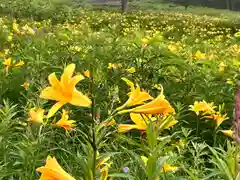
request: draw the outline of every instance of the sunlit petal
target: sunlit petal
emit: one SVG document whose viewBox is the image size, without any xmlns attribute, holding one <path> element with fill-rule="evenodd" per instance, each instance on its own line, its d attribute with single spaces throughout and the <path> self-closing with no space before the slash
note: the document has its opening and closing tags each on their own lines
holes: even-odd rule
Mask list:
<svg viewBox="0 0 240 180">
<path fill-rule="evenodd" d="M 32 108 L 29 110 L 29 116 L 28 121 L 34 122 L 37 123 L 43 123 L 44 113 L 44 109 L 38 108 L 40 109 Z"/>
<path fill-rule="evenodd" d="M 125 81 L 128 86 L 130 86 L 132 92 L 135 88 L 134 87 L 134 83 L 126 78 L 120 78 L 124 81 Z"/>
<path fill-rule="evenodd" d="M 129 131 L 133 129 L 135 129 L 139 126 L 135 125 L 127 124 L 119 124 L 118 127 L 118 132 L 125 132 Z"/>
<path fill-rule="evenodd" d="M 76 106 L 80 106 L 87 107 L 91 106 L 91 100 L 85 95 L 79 91 L 78 91 L 75 89 L 72 95 L 72 99 L 69 103 Z"/>
<path fill-rule="evenodd" d="M 60 101 L 58 102 L 54 105 L 52 106 L 48 113 L 47 117 L 49 118 L 53 116 L 62 106 L 66 104 L 66 102 Z"/>
<path fill-rule="evenodd" d="M 49 82 L 53 88 L 60 88 L 60 83 L 58 79 L 57 78 L 55 73 L 53 73 L 49 75 L 48 78 Z"/>
<path fill-rule="evenodd" d="M 37 168 L 36 171 L 37 171 L 43 174 L 41 175 L 40 179 L 43 180 L 75 180 L 75 178 L 74 178 L 66 172 L 64 170 L 58 163 L 56 159 L 54 157 L 48 156 L 46 161 L 46 165 L 42 167 Z"/>
<path fill-rule="evenodd" d="M 41 91 L 40 98 L 54 100 L 58 101 L 60 99 L 56 98 L 59 96 L 57 96 L 58 92 L 57 92 L 51 87 L 47 87 L 45 88 Z"/>
<path fill-rule="evenodd" d="M 142 114 L 130 113 L 130 117 L 133 122 L 137 125 L 139 126 L 137 127 L 142 127 L 146 129 L 148 120 L 148 117 L 147 116 Z"/>
<path fill-rule="evenodd" d="M 20 60 L 22 61 L 20 61 L 16 64 L 13 66 L 18 67 L 23 66 L 25 64 L 24 61 Z"/>
<path fill-rule="evenodd" d="M 168 129 L 172 127 L 178 123 L 178 121 L 176 120 L 171 120 L 173 121 L 169 122 L 165 128 L 166 129 Z"/>
<path fill-rule="evenodd" d="M 75 64 L 71 64 L 69 65 L 65 68 L 63 73 L 61 77 L 61 83 L 65 85 L 66 84 L 68 84 L 74 72 L 75 68 Z"/>
<path fill-rule="evenodd" d="M 75 89 L 74 88 L 78 82 L 84 79 L 84 76 L 80 74 L 78 75 L 77 75 L 72 78 L 71 79 L 67 88 L 71 89 Z"/>
<path fill-rule="evenodd" d="M 161 172 L 174 172 L 178 170 L 178 167 L 172 166 L 170 164 L 166 163 L 165 162 L 162 169 L 161 167 Z"/>
<path fill-rule="evenodd" d="M 233 136 L 233 131 L 231 130 L 220 130 L 220 133 L 221 131 L 224 135 L 232 138 Z"/>
</svg>

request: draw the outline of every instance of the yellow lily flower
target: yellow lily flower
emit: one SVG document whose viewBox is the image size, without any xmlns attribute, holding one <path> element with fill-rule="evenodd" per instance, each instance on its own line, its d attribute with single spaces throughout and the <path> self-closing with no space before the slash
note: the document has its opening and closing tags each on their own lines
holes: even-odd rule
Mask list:
<svg viewBox="0 0 240 180">
<path fill-rule="evenodd" d="M 141 158 L 145 165 L 147 165 L 148 159 L 146 156 L 141 156 Z"/>
<path fill-rule="evenodd" d="M 116 109 L 119 110 L 120 110 L 124 108 L 124 107 L 128 107 L 136 105 L 143 104 L 144 102 L 145 101 L 153 99 L 147 92 L 143 91 L 141 91 L 139 86 L 137 84 L 137 86 L 135 89 L 134 83 L 129 80 L 126 78 L 122 78 L 122 80 L 126 82 L 130 87 L 131 91 L 128 95 L 129 95 L 129 99 L 120 107 Z"/>
<path fill-rule="evenodd" d="M 7 66 L 5 67 L 6 71 L 7 73 L 9 69 L 9 68 L 14 67 L 19 67 L 24 65 L 24 61 L 22 61 L 22 60 L 15 64 L 13 63 L 11 58 L 8 58 L 3 61 L 3 65 Z"/>
<path fill-rule="evenodd" d="M 201 60 L 206 58 L 205 54 L 198 50 L 194 55 L 194 58 L 198 60 Z"/>
<path fill-rule="evenodd" d="M 174 172 L 178 170 L 178 167 L 172 166 L 170 164 L 166 163 L 164 163 L 163 167 L 159 170 L 162 172 Z M 143 161 L 145 165 L 147 165 L 148 159 L 146 156 L 141 156 L 141 158 Z"/>
<path fill-rule="evenodd" d="M 64 128 L 66 130 L 71 130 L 77 125 L 73 124 L 77 121 L 72 120 L 68 120 L 69 118 L 67 111 L 63 110 L 62 112 L 62 116 L 60 120 L 56 123 L 56 127 L 57 126 Z"/>
<path fill-rule="evenodd" d="M 172 52 L 172 53 L 176 53 L 177 49 L 177 47 L 173 45 L 168 45 L 168 50 Z"/>
<path fill-rule="evenodd" d="M 100 171 L 101 173 L 100 180 L 107 180 L 108 176 L 108 173 L 109 169 L 107 165 L 103 167 Z"/>
<path fill-rule="evenodd" d="M 214 111 L 215 105 L 214 107 L 213 103 L 208 103 L 204 100 L 199 102 L 197 100 L 196 102 L 195 100 L 194 105 L 191 105 L 189 106 L 191 111 L 194 111 L 198 116 L 200 112 L 203 112 L 209 114 L 216 112 Z"/>
<path fill-rule="evenodd" d="M 24 82 L 25 83 L 21 85 L 26 91 L 29 87 L 31 85 L 27 82 Z"/>
<path fill-rule="evenodd" d="M 165 162 L 162 169 L 161 167 L 161 172 L 174 172 L 178 170 L 178 167 L 172 166 L 170 164 L 166 163 Z"/>
<path fill-rule="evenodd" d="M 232 139 L 233 135 L 233 131 L 231 130 L 218 130 L 221 132 L 226 136 L 231 137 Z"/>
<path fill-rule="evenodd" d="M 169 122 L 165 129 L 168 129 L 172 127 L 178 123 L 178 121 L 176 120 L 171 120 L 173 121 Z"/>
<path fill-rule="evenodd" d="M 135 67 L 132 67 L 126 70 L 130 73 L 135 73 L 136 71 Z"/>
<path fill-rule="evenodd" d="M 130 116 L 131 120 L 136 124 L 119 124 L 118 127 L 118 131 L 121 132 L 125 132 L 129 131 L 133 129 L 138 129 L 136 130 L 144 131 L 146 130 L 148 125 L 149 119 L 153 120 L 155 119 L 151 117 L 151 114 L 150 116 L 148 115 L 149 116 L 139 114 L 131 113 L 130 112 Z"/>
<path fill-rule="evenodd" d="M 24 61 L 20 60 L 19 62 L 14 65 L 14 67 L 19 67 L 24 65 L 25 64 Z"/>
<path fill-rule="evenodd" d="M 96 168 L 98 168 L 102 165 L 105 164 L 109 159 L 110 161 L 110 157 L 107 157 L 101 160 L 101 161 L 97 163 Z"/>
<path fill-rule="evenodd" d="M 72 76 L 75 69 L 75 64 L 70 64 L 65 68 L 64 72 L 61 77 L 61 80 L 59 81 L 56 76 L 55 73 L 50 74 L 48 78 L 49 82 L 50 82 L 51 86 L 44 89 L 42 91 L 40 95 L 41 98 L 53 100 L 57 101 L 58 102 L 54 105 L 52 107 L 49 111 L 48 115 L 46 116 L 49 118 L 53 116 L 62 106 L 68 103 L 77 106 L 89 107 L 91 105 L 91 101 L 88 97 L 84 95 L 75 88 L 76 84 L 84 78 L 82 75 L 77 75 L 73 77 Z"/>
<path fill-rule="evenodd" d="M 13 22 L 12 26 L 13 30 L 13 32 L 17 33 L 18 35 L 20 33 L 19 26 L 16 22 Z"/>
<path fill-rule="evenodd" d="M 12 65 L 12 61 L 11 58 L 8 58 L 4 60 L 3 65 L 7 66 L 11 66 Z"/>
<path fill-rule="evenodd" d="M 117 69 L 118 67 L 118 65 L 114 63 L 108 63 L 108 69 Z"/>
<path fill-rule="evenodd" d="M 91 71 L 87 70 L 83 72 L 83 75 L 86 77 L 90 78 L 90 72 Z"/>
<path fill-rule="evenodd" d="M 109 126 L 113 126 L 115 124 L 115 120 L 113 119 L 110 121 L 105 121 L 101 122 L 101 126 L 108 127 Z"/>
<path fill-rule="evenodd" d="M 30 35 L 34 35 L 35 33 L 35 31 L 30 27 L 26 24 L 26 25 L 21 28 L 26 32 L 26 33 Z"/>
<path fill-rule="evenodd" d="M 205 118 L 215 119 L 216 123 L 216 128 L 218 128 L 222 122 L 228 119 L 229 118 L 225 116 L 227 116 L 227 114 L 222 115 L 219 113 L 215 114 L 209 116 L 205 116 Z"/>
<path fill-rule="evenodd" d="M 163 87 L 162 90 L 159 96 L 148 103 L 142 105 L 132 109 L 123 110 L 118 113 L 121 114 L 129 112 L 135 113 L 148 114 L 159 114 L 166 115 L 170 113 L 175 113 L 175 111 L 167 100 L 166 100 L 164 95 L 163 94 Z"/>
<path fill-rule="evenodd" d="M 42 173 L 40 180 L 75 180 L 75 178 L 71 176 L 71 175 L 64 171 L 64 170 L 58 163 L 55 157 L 48 156 L 46 161 L 46 165 L 42 167 L 37 168 L 36 171 Z"/>
<path fill-rule="evenodd" d="M 44 109 L 40 108 L 36 109 L 37 108 L 31 108 L 29 111 L 29 116 L 28 121 L 36 123 L 43 123 L 44 115 Z"/>
<path fill-rule="evenodd" d="M 219 68 L 219 72 L 224 72 L 225 70 L 226 65 L 224 64 L 226 63 L 222 62 L 218 65 Z"/>
</svg>

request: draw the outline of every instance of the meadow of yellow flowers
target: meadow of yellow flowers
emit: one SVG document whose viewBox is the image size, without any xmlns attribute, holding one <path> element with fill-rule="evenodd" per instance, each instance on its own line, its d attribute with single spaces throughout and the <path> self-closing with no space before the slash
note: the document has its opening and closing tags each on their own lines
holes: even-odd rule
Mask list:
<svg viewBox="0 0 240 180">
<path fill-rule="evenodd" d="M 202 16 L 185 12 L 169 12 L 153 13 L 140 11 L 123 14 L 111 11 L 96 11 L 79 9 L 67 15 L 63 14 L 42 18 L 1 14 L 0 22 L 0 179 L 39 180 L 91 180 L 98 179 L 102 180 L 119 179 L 139 180 L 204 179 L 221 179 L 236 180 L 240 178 L 239 159 L 240 135 L 238 117 L 239 109 L 234 113 L 235 96 L 239 77 L 240 59 L 240 24 L 232 18 L 224 18 L 213 16 Z"/>
</svg>

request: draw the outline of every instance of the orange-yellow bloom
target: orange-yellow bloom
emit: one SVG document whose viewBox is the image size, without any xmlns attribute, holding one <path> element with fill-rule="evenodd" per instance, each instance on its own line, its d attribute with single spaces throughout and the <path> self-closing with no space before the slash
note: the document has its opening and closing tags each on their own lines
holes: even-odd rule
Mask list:
<svg viewBox="0 0 240 180">
<path fill-rule="evenodd" d="M 13 30 L 13 32 L 17 33 L 18 35 L 20 33 L 19 26 L 16 22 L 13 22 L 12 26 Z"/>
<path fill-rule="evenodd" d="M 4 60 L 3 65 L 7 66 L 11 66 L 12 65 L 12 61 L 11 58 L 8 58 Z"/>
<path fill-rule="evenodd" d="M 108 69 L 117 69 L 118 67 L 118 65 L 114 63 L 108 63 Z"/>
<path fill-rule="evenodd" d="M 161 172 L 174 172 L 178 170 L 178 167 L 172 166 L 170 164 L 166 163 L 165 162 L 162 168 L 161 167 Z"/>
<path fill-rule="evenodd" d="M 38 123 L 43 123 L 44 115 L 44 109 L 38 108 L 40 109 L 32 108 L 29 110 L 29 116 L 28 121 Z"/>
<path fill-rule="evenodd" d="M 177 51 L 177 47 L 173 45 L 168 45 L 168 50 L 172 52 L 173 53 L 175 53 Z"/>
<path fill-rule="evenodd" d="M 126 70 L 130 73 L 135 73 L 136 71 L 135 67 L 132 67 Z"/>
<path fill-rule="evenodd" d="M 224 64 L 226 63 L 222 62 L 218 65 L 219 68 L 219 72 L 224 72 L 225 70 L 226 65 Z"/>
<path fill-rule="evenodd" d="M 199 102 L 197 100 L 196 102 L 195 100 L 194 105 L 191 105 L 189 106 L 191 111 L 194 111 L 198 116 L 200 112 L 207 113 L 205 114 L 210 114 L 216 111 L 214 111 L 215 105 L 214 107 L 213 103 L 208 103 L 204 100 Z"/>
<path fill-rule="evenodd" d="M 162 172 L 174 172 L 178 170 L 178 167 L 172 166 L 170 164 L 166 163 L 164 163 L 163 167 L 159 170 Z M 146 156 L 141 156 L 141 158 L 145 165 L 147 165 L 148 159 Z"/>
<path fill-rule="evenodd" d="M 172 121 L 168 123 L 165 129 L 168 129 L 172 127 L 178 123 L 178 121 L 176 120 L 172 120 Z"/>
<path fill-rule="evenodd" d="M 221 131 L 224 135 L 232 138 L 233 136 L 233 131 L 231 130 L 220 130 L 220 133 Z"/>
<path fill-rule="evenodd" d="M 105 164 L 109 159 L 110 161 L 110 157 L 109 156 L 103 159 L 97 163 L 96 168 L 98 168 L 102 165 Z"/>
<path fill-rule="evenodd" d="M 69 118 L 67 111 L 63 110 L 61 119 L 56 123 L 56 125 L 65 129 L 66 130 L 72 130 L 73 128 L 74 126 L 75 128 L 75 124 L 73 124 L 77 121 L 72 120 L 68 120 Z"/>
<path fill-rule="evenodd" d="M 175 111 L 174 109 L 167 100 L 166 100 L 164 95 L 163 94 L 163 88 L 162 91 L 158 97 L 148 103 L 142 105 L 132 109 L 123 110 L 118 113 L 121 114 L 128 112 L 138 113 L 145 114 L 159 114 L 166 115 L 170 113 L 175 113 Z"/>
<path fill-rule="evenodd" d="M 198 60 L 202 60 L 206 58 L 205 54 L 198 50 L 194 55 L 194 58 Z"/>
<path fill-rule="evenodd" d="M 90 78 L 90 72 L 91 71 L 87 70 L 83 72 L 84 76 Z"/>
<path fill-rule="evenodd" d="M 42 173 L 40 180 L 75 180 L 75 178 L 71 176 L 71 175 L 64 171 L 64 170 L 58 163 L 55 157 L 48 156 L 46 161 L 46 165 L 42 167 L 37 168 L 36 171 Z"/>
<path fill-rule="evenodd" d="M 19 67 L 24 65 L 25 64 L 24 61 L 20 60 L 19 62 L 14 65 L 14 67 Z"/>
<path fill-rule="evenodd" d="M 107 165 L 103 167 L 100 171 L 101 173 L 100 180 L 107 180 L 108 176 L 108 169 L 109 169 Z"/>
<path fill-rule="evenodd" d="M 205 118 L 215 119 L 216 123 L 216 128 L 219 127 L 222 122 L 228 119 L 227 114 L 222 115 L 219 113 L 215 114 L 209 116 L 205 116 Z"/>
<path fill-rule="evenodd" d="M 82 75 L 77 75 L 73 77 L 72 76 L 74 72 L 75 68 L 75 64 L 70 64 L 65 68 L 60 80 L 60 82 L 58 79 L 55 74 L 55 73 L 50 74 L 48 78 L 49 82 L 50 82 L 51 86 L 44 89 L 42 91 L 40 95 L 41 98 L 57 101 L 57 103 L 49 110 L 48 117 L 49 118 L 55 114 L 62 106 L 68 103 L 77 106 L 89 107 L 91 104 L 91 100 L 85 95 L 84 95 L 79 91 L 75 88 L 76 84 L 84 78 Z"/>
<path fill-rule="evenodd" d="M 150 121 L 155 122 L 154 125 L 158 126 L 158 122 L 156 117 L 152 117 L 152 115 L 146 115 L 142 114 L 130 113 L 130 117 L 134 124 L 119 124 L 118 127 L 118 131 L 121 132 L 125 132 L 129 131 L 133 129 L 136 129 L 141 131 L 145 131 L 147 128 Z M 173 120 L 169 122 L 168 119 L 163 119 L 164 122 L 159 126 L 160 128 L 167 129 L 175 125 L 178 121 L 173 119 Z"/>
<path fill-rule="evenodd" d="M 135 89 L 134 83 L 129 80 L 126 78 L 122 78 L 122 80 L 126 82 L 130 87 L 131 91 L 132 92 L 128 93 L 129 98 L 128 99 L 121 107 L 117 108 L 117 110 L 120 110 L 124 108 L 124 107 L 128 107 L 136 105 L 143 104 L 145 101 L 153 99 L 147 92 L 142 90 L 141 92 L 139 85 L 138 87 L 138 84 L 136 88 Z"/>
<path fill-rule="evenodd" d="M 107 127 L 108 126 L 113 126 L 115 124 L 115 120 L 113 119 L 110 121 L 103 121 L 101 124 L 101 126 Z"/>
<path fill-rule="evenodd" d="M 130 116 L 131 120 L 136 124 L 119 124 L 118 127 L 118 131 L 121 132 L 125 132 L 129 131 L 133 129 L 136 129 L 141 131 L 145 131 L 147 129 L 148 123 L 150 119 L 153 120 L 155 120 L 155 118 L 153 118 L 150 116 L 142 115 L 140 114 L 130 113 Z"/>
<path fill-rule="evenodd" d="M 22 84 L 21 86 L 25 89 L 27 90 L 29 88 L 30 84 L 28 82 L 24 82 L 23 86 Z"/>
<path fill-rule="evenodd" d="M 8 58 L 3 61 L 3 65 L 7 66 L 5 68 L 6 72 L 8 72 L 9 68 L 14 67 L 20 67 L 24 65 L 24 61 L 22 61 L 22 60 L 17 63 L 13 63 L 11 58 Z"/>
</svg>

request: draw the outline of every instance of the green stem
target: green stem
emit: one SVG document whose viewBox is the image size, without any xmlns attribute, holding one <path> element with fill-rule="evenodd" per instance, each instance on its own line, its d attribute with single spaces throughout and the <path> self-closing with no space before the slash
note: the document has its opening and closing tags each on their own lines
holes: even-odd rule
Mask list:
<svg viewBox="0 0 240 180">
<path fill-rule="evenodd" d="M 239 170 L 238 165 L 239 167 L 238 158 L 239 148 L 238 143 L 235 143 L 235 149 L 236 147 L 235 156 L 235 176 L 234 178 L 235 180 L 239 172 Z"/>
<path fill-rule="evenodd" d="M 92 137 L 93 135 L 92 140 L 93 155 L 93 161 L 92 170 L 93 178 L 95 179 L 96 164 L 97 149 L 96 143 L 95 130 L 94 126 L 93 124 L 92 131 Z"/>
<path fill-rule="evenodd" d="M 199 135 L 199 118 L 197 114 L 197 121 L 196 132 L 196 136 L 198 139 Z"/>
<path fill-rule="evenodd" d="M 217 146 L 216 145 L 216 136 L 217 128 L 214 128 L 213 137 L 213 147 Z"/>
<path fill-rule="evenodd" d="M 167 180 L 167 178 L 166 173 L 164 168 L 163 167 L 164 178 L 162 179 Z"/>
<path fill-rule="evenodd" d="M 94 96 L 94 86 L 93 71 L 93 67 L 91 63 L 90 68 L 90 84 L 89 86 L 91 94 L 92 105 L 91 109 L 92 121 L 92 141 L 91 143 L 93 151 L 93 156 L 92 171 L 93 179 L 95 179 L 96 165 L 97 148 L 96 142 L 95 125 L 95 114 L 94 109 L 95 105 Z"/>
</svg>

